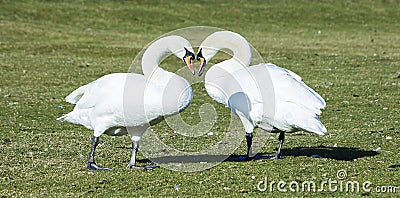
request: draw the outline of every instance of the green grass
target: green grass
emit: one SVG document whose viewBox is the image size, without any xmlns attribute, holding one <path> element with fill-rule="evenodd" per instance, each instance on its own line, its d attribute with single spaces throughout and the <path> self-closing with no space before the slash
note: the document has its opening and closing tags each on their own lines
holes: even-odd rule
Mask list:
<svg viewBox="0 0 400 198">
<path fill-rule="evenodd" d="M 244 1 L 192 1 L 137 1 L 14 1 L 0 0 L 0 193 L 1 197 L 84 196 L 102 197 L 115 196 L 162 196 L 181 197 L 216 196 L 220 197 L 289 196 L 399 196 L 400 189 L 395 193 L 375 193 L 375 186 L 400 186 L 399 122 L 400 118 L 400 34 L 400 1 L 394 1 Z M 152 40 L 167 32 L 180 28 L 197 25 L 213 26 L 238 32 L 247 38 L 264 59 L 291 70 L 302 76 L 304 81 L 326 99 L 327 106 L 322 115 L 322 120 L 328 130 L 327 135 L 320 137 L 314 134 L 300 132 L 288 135 L 284 147 L 287 157 L 281 160 L 260 160 L 244 162 L 224 162 L 211 169 L 192 173 L 177 172 L 162 168 L 151 171 L 130 170 L 124 169 L 130 158 L 130 139 L 126 136 L 113 138 L 103 135 L 96 156 L 99 164 L 115 168 L 109 172 L 95 172 L 86 170 L 86 163 L 92 132 L 81 126 L 56 122 L 56 118 L 72 110 L 73 106 L 64 102 L 64 97 L 76 88 L 109 73 L 126 72 L 137 53 Z M 318 184 L 329 179 L 337 179 L 336 172 L 343 169 L 349 174 L 345 181 L 372 182 L 373 192 L 308 192 L 277 192 L 276 185 L 273 192 L 259 192 L 256 185 L 266 177 L 271 181 L 314 181 Z M 201 148 L 206 144 L 216 140 L 208 137 L 188 140 L 172 133 L 165 123 L 161 123 L 154 128 L 161 133 L 164 141 L 183 149 Z M 214 104 L 221 115 L 228 115 L 228 110 L 210 99 L 200 84 L 194 86 L 195 96 L 193 103 L 183 114 L 194 123 L 198 122 L 197 110 L 204 101 Z M 276 139 L 267 141 L 263 153 L 272 154 L 277 143 L 276 136 L 272 135 Z M 215 137 L 223 135 L 225 126 L 223 120 L 215 126 Z M 172 71 L 176 69 L 170 66 L 178 61 L 170 59 L 164 63 L 163 67 Z M 233 154 L 245 154 L 245 141 Z M 327 154 L 326 158 L 309 158 L 312 153 Z M 140 155 L 139 165 L 151 164 Z M 378 146 L 382 149 L 378 155 L 369 156 Z M 329 150 L 319 146 L 331 148 L 336 145 L 337 149 Z"/>
</svg>

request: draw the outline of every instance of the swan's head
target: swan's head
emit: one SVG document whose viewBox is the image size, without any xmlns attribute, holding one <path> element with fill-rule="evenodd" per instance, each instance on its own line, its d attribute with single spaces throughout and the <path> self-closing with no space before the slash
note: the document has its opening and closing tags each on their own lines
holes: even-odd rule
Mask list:
<svg viewBox="0 0 400 198">
<path fill-rule="evenodd" d="M 184 47 L 185 53 L 185 54 L 182 59 L 185 63 L 189 69 L 192 74 L 194 75 L 195 73 L 193 66 L 193 61 L 195 58 L 195 54 L 187 49 L 188 48 Z"/>
<path fill-rule="evenodd" d="M 168 55 L 172 53 L 177 57 L 182 60 L 183 60 L 186 65 L 194 76 L 195 72 L 193 66 L 193 62 L 195 58 L 195 54 L 193 53 L 193 49 L 189 41 L 182 37 L 174 35 L 163 37 L 157 40 L 150 44 L 143 54 L 142 61 L 142 66 L 143 74 L 147 76 L 151 75 L 154 71 L 158 71 L 160 62 Z"/>
<path fill-rule="evenodd" d="M 249 44 L 245 38 L 239 34 L 229 31 L 217 31 L 208 36 L 201 44 L 198 51 L 197 56 L 197 60 L 200 61 L 200 66 L 199 70 L 198 75 L 201 76 L 205 69 L 208 62 L 216 55 L 219 50 L 223 49 L 227 49 L 232 51 L 232 60 L 239 68 L 250 65 L 251 61 L 251 48 Z"/>
<path fill-rule="evenodd" d="M 198 76 L 201 76 L 204 71 L 205 67 L 206 69 L 206 64 L 207 62 L 202 53 L 202 48 L 200 48 L 198 52 L 196 57 L 197 61 L 200 61 L 200 66 L 198 74 Z"/>
</svg>

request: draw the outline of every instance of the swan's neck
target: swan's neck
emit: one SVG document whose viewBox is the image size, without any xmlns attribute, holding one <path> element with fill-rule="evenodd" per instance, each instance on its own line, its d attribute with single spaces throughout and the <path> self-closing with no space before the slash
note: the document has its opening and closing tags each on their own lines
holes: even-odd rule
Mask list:
<svg viewBox="0 0 400 198">
<path fill-rule="evenodd" d="M 185 79 L 175 73 L 169 72 L 159 67 L 160 62 L 167 56 L 172 53 L 179 58 L 182 59 L 185 54 L 185 48 L 193 52 L 193 50 L 189 42 L 184 38 L 177 36 L 167 36 L 169 37 L 164 37 L 152 43 L 145 51 L 142 58 L 142 67 L 143 73 L 146 78 L 149 85 L 154 86 L 154 89 L 148 91 L 155 91 L 155 93 L 150 94 L 150 100 L 153 99 L 158 100 L 158 104 L 153 107 L 149 107 L 149 109 L 154 108 L 163 108 L 155 112 L 163 112 L 163 115 L 169 115 L 177 112 L 186 107 L 191 102 L 192 94 L 192 90 L 187 88 L 191 86 Z"/>
<path fill-rule="evenodd" d="M 159 67 L 159 65 L 163 58 L 167 56 L 167 55 L 171 53 L 171 50 L 169 49 L 167 44 L 168 40 L 164 39 L 160 39 L 151 44 L 146 50 L 143 55 L 142 60 L 142 67 L 143 73 L 146 77 L 150 75 L 154 72 L 161 72 L 166 71 Z"/>
<path fill-rule="evenodd" d="M 227 31 L 219 31 L 221 32 L 216 32 L 207 37 L 206 40 L 202 43 L 201 47 L 209 49 L 207 50 L 203 50 L 205 59 L 209 62 L 217 52 L 222 49 L 228 49 L 232 51 L 232 58 L 221 63 L 225 63 L 221 65 L 219 64 L 213 66 L 217 66 L 228 65 L 230 66 L 224 70 L 230 70 L 235 71 L 242 68 L 250 65 L 252 57 L 251 48 L 249 44 L 245 38 L 238 34 L 233 32 Z M 225 67 L 229 66 L 224 66 Z"/>
</svg>

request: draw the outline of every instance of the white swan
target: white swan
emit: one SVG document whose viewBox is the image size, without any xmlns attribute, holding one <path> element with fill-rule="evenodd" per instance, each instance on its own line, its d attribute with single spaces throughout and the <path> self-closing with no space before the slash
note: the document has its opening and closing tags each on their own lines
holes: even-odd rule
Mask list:
<svg viewBox="0 0 400 198">
<path fill-rule="evenodd" d="M 229 107 L 231 111 L 238 115 L 245 129 L 248 149 L 247 156 L 249 158 L 253 157 L 252 150 L 252 134 L 255 127 L 258 127 L 267 131 L 280 132 L 278 148 L 275 158 L 279 158 L 280 150 L 284 140 L 284 132 L 292 132 L 300 130 L 311 132 L 322 135 L 327 131 L 325 127 L 321 122 L 319 118 L 321 111 L 326 104 L 322 97 L 302 81 L 301 77 L 293 72 L 270 63 L 264 63 L 248 67 L 251 62 L 251 47 L 245 38 L 236 33 L 228 31 L 219 31 L 208 36 L 201 44 L 196 59 L 200 61 L 199 77 L 203 72 L 207 62 L 221 49 L 226 48 L 232 50 L 233 54 L 232 58 L 214 65 L 207 71 L 205 78 L 205 87 L 208 94 L 215 100 Z"/>
<path fill-rule="evenodd" d="M 185 39 L 179 36 L 168 36 L 155 41 L 148 48 L 144 53 L 142 59 L 142 67 L 144 75 L 133 73 L 117 73 L 106 75 L 86 85 L 80 87 L 66 97 L 66 101 L 75 105 L 73 111 L 57 119 L 62 122 L 68 122 L 82 125 L 89 129 L 94 130 L 94 135 L 89 156 L 87 168 L 93 170 L 112 170 L 98 166 L 94 160 L 95 149 L 99 142 L 99 137 L 104 133 L 114 136 L 129 134 L 132 141 L 132 155 L 127 168 L 132 168 L 137 167 L 135 164 L 136 153 L 138 148 L 138 143 L 144 133 L 150 125 L 158 122 L 164 116 L 172 115 L 186 108 L 191 102 L 193 93 L 189 83 L 183 78 L 173 73 L 163 70 L 158 66 L 167 53 L 171 52 L 186 63 L 192 74 L 194 74 L 192 62 L 195 57 L 193 50 L 189 42 Z"/>
</svg>

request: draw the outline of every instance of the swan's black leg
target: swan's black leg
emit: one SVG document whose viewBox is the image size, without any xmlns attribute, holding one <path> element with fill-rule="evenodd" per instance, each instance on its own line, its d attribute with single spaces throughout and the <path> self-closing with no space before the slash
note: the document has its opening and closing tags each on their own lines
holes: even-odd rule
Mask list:
<svg viewBox="0 0 400 198">
<path fill-rule="evenodd" d="M 159 167 L 157 166 L 136 166 L 136 154 L 138 150 L 139 146 L 138 141 L 132 141 L 132 153 L 130 161 L 128 165 L 127 164 L 127 168 L 136 168 L 149 169 L 153 169 Z"/>
<path fill-rule="evenodd" d="M 95 150 L 97 146 L 99 143 L 99 137 L 93 137 L 91 147 L 91 152 L 90 150 L 89 156 L 87 168 L 90 170 L 113 170 L 109 168 L 104 168 L 97 165 L 94 161 L 94 156 Z"/>
<path fill-rule="evenodd" d="M 252 133 L 246 133 L 247 149 L 247 159 L 251 159 L 253 158 L 252 151 Z"/>
<path fill-rule="evenodd" d="M 133 168 L 137 166 L 135 166 L 136 162 L 136 155 L 139 145 L 138 146 L 138 141 L 132 141 L 132 152 L 130 161 L 128 165 L 127 164 L 127 168 Z"/>
<path fill-rule="evenodd" d="M 274 158 L 277 159 L 279 159 L 282 145 L 283 145 L 284 140 L 285 136 L 284 138 L 284 132 L 280 132 L 279 139 L 278 147 L 277 150 L 276 154 Z"/>
</svg>

